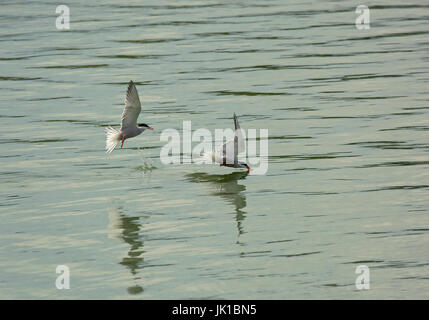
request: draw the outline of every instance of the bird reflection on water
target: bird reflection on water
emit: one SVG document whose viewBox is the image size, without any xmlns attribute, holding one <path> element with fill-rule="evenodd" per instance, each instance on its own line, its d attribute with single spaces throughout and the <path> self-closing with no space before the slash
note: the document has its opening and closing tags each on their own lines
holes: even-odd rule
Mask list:
<svg viewBox="0 0 429 320">
<path fill-rule="evenodd" d="M 240 180 L 244 180 L 247 176 L 249 172 L 243 172 L 235 172 L 228 174 L 210 174 L 199 172 L 186 175 L 188 181 L 199 183 L 206 183 L 214 187 L 214 190 L 210 193 L 213 195 L 219 196 L 228 203 L 234 206 L 235 210 L 235 218 L 237 225 L 238 237 L 245 232 L 243 229 L 242 222 L 244 221 L 246 213 L 243 209 L 246 209 L 246 198 L 245 194 L 246 186 L 237 182 Z M 238 239 L 236 243 L 239 243 Z"/>
<path fill-rule="evenodd" d="M 141 223 L 140 221 L 141 217 L 135 216 L 129 216 L 124 213 L 121 206 L 116 206 L 111 208 L 109 215 L 109 223 L 110 237 L 120 239 L 130 246 L 129 250 L 119 263 L 129 269 L 133 279 L 134 285 L 127 288 L 128 294 L 141 294 L 144 290 L 141 284 L 141 277 L 138 272 L 142 270 L 144 262 L 144 241 L 140 233 Z M 219 174 L 193 173 L 186 175 L 188 181 L 199 183 L 206 183 L 214 188 L 210 194 L 219 196 L 234 207 L 235 211 L 235 220 L 237 225 L 238 237 L 245 232 L 242 225 L 245 218 L 246 199 L 245 194 L 246 186 L 237 182 L 246 179 L 248 172 L 234 172 L 229 174 Z"/>
<path fill-rule="evenodd" d="M 144 244 L 143 240 L 139 234 L 140 226 L 141 228 L 139 217 L 131 217 L 121 212 L 121 208 L 116 208 L 109 215 L 109 228 L 112 232 L 111 235 L 122 240 L 131 246 L 127 254 L 119 263 L 129 269 L 136 285 L 127 288 L 128 293 L 133 294 L 138 294 L 143 292 L 143 287 L 136 283 L 142 278 L 138 275 L 138 269 L 140 269 L 144 259 L 142 255 L 144 252 L 143 248 Z"/>
</svg>

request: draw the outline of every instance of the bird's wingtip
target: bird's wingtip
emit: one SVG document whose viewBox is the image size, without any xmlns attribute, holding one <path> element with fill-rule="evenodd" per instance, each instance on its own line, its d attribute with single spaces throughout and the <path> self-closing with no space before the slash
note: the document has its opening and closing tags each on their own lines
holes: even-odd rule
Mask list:
<svg viewBox="0 0 429 320">
<path fill-rule="evenodd" d="M 135 87 L 135 85 L 133 81 L 131 79 L 128 85 L 127 91 L 127 95 L 129 94 L 133 87 Z"/>
<path fill-rule="evenodd" d="M 234 115 L 233 117 L 235 130 L 239 129 L 240 127 L 238 121 L 238 119 L 234 111 Z"/>
</svg>

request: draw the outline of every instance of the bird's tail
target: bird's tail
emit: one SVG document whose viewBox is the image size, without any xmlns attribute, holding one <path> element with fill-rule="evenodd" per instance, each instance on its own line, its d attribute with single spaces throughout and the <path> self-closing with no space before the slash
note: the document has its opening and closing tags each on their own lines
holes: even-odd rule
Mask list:
<svg viewBox="0 0 429 320">
<path fill-rule="evenodd" d="M 206 152 L 201 156 L 193 156 L 192 161 L 196 164 L 212 164 L 216 162 L 216 156 L 214 152 L 212 152 L 208 151 L 210 152 Z"/>
<path fill-rule="evenodd" d="M 107 127 L 105 131 L 106 135 L 106 153 L 111 153 L 115 148 L 119 141 L 121 141 L 121 136 L 120 131 L 111 127 Z"/>
</svg>

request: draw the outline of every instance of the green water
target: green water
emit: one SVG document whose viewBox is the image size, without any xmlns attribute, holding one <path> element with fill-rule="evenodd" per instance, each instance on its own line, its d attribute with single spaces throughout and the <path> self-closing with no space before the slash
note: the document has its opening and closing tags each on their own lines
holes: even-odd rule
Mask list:
<svg viewBox="0 0 429 320">
<path fill-rule="evenodd" d="M 356 1 L 93 1 L 69 1 L 71 13 L 70 31 L 56 31 L 56 1 L 3 1 L 0 10 L 0 299 L 186 299 L 190 298 L 263 299 L 394 299 L 429 298 L 429 124 L 428 89 L 429 79 L 428 2 L 371 1 L 371 29 L 356 30 Z M 239 115 L 242 129 L 269 129 L 269 167 L 266 175 L 247 175 L 239 170 L 206 165 L 163 165 L 160 160 L 160 133 L 166 128 L 182 129 L 182 120 L 191 120 L 193 128 L 231 128 L 233 111 Z M 127 83 L 132 79 L 136 83 L 142 103 L 141 121 L 153 126 L 155 130 L 126 141 L 124 149 L 105 155 L 104 127 L 119 125 Z M 357 290 L 355 268 L 363 264 L 370 268 L 370 290 Z M 70 290 L 55 287 L 57 265 L 67 265 L 70 270 Z"/>
</svg>

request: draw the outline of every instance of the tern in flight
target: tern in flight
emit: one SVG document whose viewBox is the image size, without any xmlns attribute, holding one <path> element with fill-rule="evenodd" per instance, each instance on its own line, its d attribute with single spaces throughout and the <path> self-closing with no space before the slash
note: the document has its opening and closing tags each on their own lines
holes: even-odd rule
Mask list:
<svg viewBox="0 0 429 320">
<path fill-rule="evenodd" d="M 120 130 L 109 127 L 105 130 L 106 136 L 106 152 L 111 153 L 115 148 L 117 144 L 121 141 L 121 147 L 122 149 L 125 140 L 139 135 L 147 129 L 149 130 L 153 130 L 153 128 L 143 123 L 137 124 L 137 119 L 141 111 L 141 104 L 139 98 L 138 93 L 133 81 L 130 81 L 128 87 L 125 99 L 125 106 L 122 114 L 121 121 L 121 126 Z"/>
<path fill-rule="evenodd" d="M 248 173 L 250 171 L 250 167 L 244 162 L 238 161 L 238 154 L 245 151 L 245 145 L 241 129 L 235 112 L 233 116 L 235 129 L 234 134 L 234 138 L 228 141 L 219 148 L 214 152 L 209 152 L 203 155 L 203 158 L 208 159 L 223 166 L 235 168 L 246 168 Z"/>
</svg>

